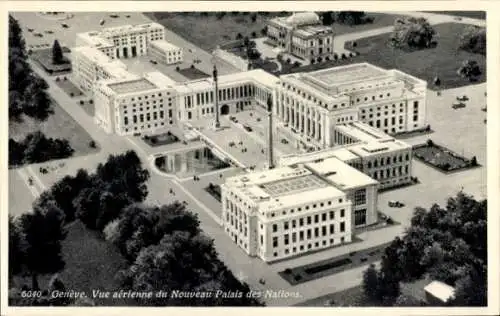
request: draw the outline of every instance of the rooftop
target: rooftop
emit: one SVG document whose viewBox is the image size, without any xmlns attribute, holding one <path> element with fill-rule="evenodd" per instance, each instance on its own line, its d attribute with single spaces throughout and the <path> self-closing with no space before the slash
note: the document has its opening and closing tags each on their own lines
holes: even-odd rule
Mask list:
<svg viewBox="0 0 500 316">
<path fill-rule="evenodd" d="M 150 72 L 145 74 L 145 78 L 151 82 L 153 82 L 159 87 L 164 88 L 171 87 L 177 84 L 177 82 L 172 79 L 161 72 L 156 71 L 154 72 Z"/>
<path fill-rule="evenodd" d="M 178 50 L 179 48 L 179 47 L 164 40 L 157 40 L 151 42 L 151 45 L 156 47 L 165 51 L 174 50 Z"/>
<path fill-rule="evenodd" d="M 357 139 L 362 142 L 382 141 L 395 139 L 393 137 L 386 134 L 381 131 L 366 124 L 361 123 L 357 122 L 352 122 L 354 123 L 349 123 L 335 126 L 335 129 L 345 134 Z"/>
<path fill-rule="evenodd" d="M 354 82 L 371 80 L 376 78 L 388 76 L 388 72 L 385 70 L 367 63 L 358 63 L 355 64 L 331 68 L 316 71 L 308 73 L 304 77 L 311 79 L 325 86 L 345 85 Z"/>
<path fill-rule="evenodd" d="M 157 23 L 153 22 L 149 23 L 132 25 L 125 25 L 112 27 L 108 27 L 103 29 L 100 35 L 104 37 L 108 37 L 118 35 L 124 34 L 132 32 L 142 31 L 152 29 L 164 29 L 162 28 L 164 27 Z"/>
<path fill-rule="evenodd" d="M 314 175 L 310 174 L 307 175 L 289 179 L 277 181 L 260 185 L 263 190 L 271 196 L 276 197 L 287 195 L 295 194 L 328 186 L 326 182 Z"/>
<path fill-rule="evenodd" d="M 111 58 L 110 58 L 105 54 L 96 48 L 95 47 L 87 46 L 78 46 L 80 47 L 73 48 L 73 51 L 78 53 L 87 58 L 97 63 L 102 65 L 103 64 L 111 62 Z"/>
<path fill-rule="evenodd" d="M 121 82 L 110 84 L 108 84 L 108 87 L 118 94 L 131 93 L 136 92 L 145 91 L 157 88 L 158 87 L 148 80 L 144 78 L 139 78 L 141 79 L 136 79 L 128 81 Z"/>
<path fill-rule="evenodd" d="M 370 185 L 377 184 L 378 182 L 356 169 L 336 158 L 329 158 L 318 162 L 307 163 L 305 166 L 313 172 L 324 177 L 333 183 L 336 188 L 343 190 Z"/>
<path fill-rule="evenodd" d="M 77 36 L 84 40 L 90 45 L 96 47 L 111 47 L 115 45 L 110 41 L 102 37 L 101 36 L 101 32 L 95 31 L 89 31 L 91 32 L 86 32 L 77 34 Z"/>
<path fill-rule="evenodd" d="M 361 143 L 355 144 L 349 147 L 349 150 L 355 154 L 361 157 L 367 157 L 373 155 L 379 154 L 385 152 L 389 152 L 412 148 L 411 146 L 401 141 L 394 139 L 390 139 L 392 140 L 382 141 L 378 142 L 374 141 L 367 143 Z"/>
<path fill-rule="evenodd" d="M 333 29 L 332 28 L 328 26 L 318 25 L 310 25 L 302 27 L 299 29 L 294 33 L 301 37 L 309 37 L 321 34 L 333 33 Z"/>
<path fill-rule="evenodd" d="M 451 286 L 439 281 L 434 281 L 427 285 L 424 289 L 424 291 L 429 293 L 441 300 L 441 301 L 446 302 L 450 299 L 455 295 L 455 289 Z"/>
</svg>

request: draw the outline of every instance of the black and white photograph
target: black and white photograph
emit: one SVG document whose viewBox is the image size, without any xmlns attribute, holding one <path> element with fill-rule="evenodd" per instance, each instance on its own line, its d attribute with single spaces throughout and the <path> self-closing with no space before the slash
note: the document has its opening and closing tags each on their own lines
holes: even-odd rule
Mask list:
<svg viewBox="0 0 500 316">
<path fill-rule="evenodd" d="M 136 0 L 133 11 L 115 1 L 100 8 L 97 2 L 83 11 L 62 0 L 48 7 L 23 5 L 3 12 L 8 22 L 8 54 L 4 54 L 6 87 L 5 130 L 6 173 L 2 228 L 7 240 L 1 257 L 9 257 L 2 269 L 7 307 L 37 308 L 52 307 L 319 307 L 323 308 L 372 307 L 420 308 L 421 313 L 430 315 L 429 307 L 449 308 L 498 306 L 489 293 L 488 245 L 498 248 L 498 238 L 488 240 L 489 224 L 498 221 L 487 217 L 489 191 L 488 177 L 498 178 L 498 161 L 488 159 L 487 130 L 498 123 L 496 116 L 488 118 L 488 93 L 499 94 L 487 89 L 487 39 L 499 42 L 486 30 L 494 13 L 483 4 L 454 10 L 391 10 L 391 5 L 343 8 L 286 5 L 285 1 L 271 9 L 265 4 L 213 7 L 206 2 L 187 10 L 169 9 L 168 1 L 147 7 Z M 488 76 L 497 86 L 499 78 Z"/>
</svg>

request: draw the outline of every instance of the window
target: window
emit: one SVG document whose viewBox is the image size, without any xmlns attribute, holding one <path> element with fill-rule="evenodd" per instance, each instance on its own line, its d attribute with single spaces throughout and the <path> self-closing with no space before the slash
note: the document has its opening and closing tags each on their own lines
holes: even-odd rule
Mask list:
<svg viewBox="0 0 500 316">
<path fill-rule="evenodd" d="M 295 243 L 296 241 L 296 232 L 292 233 L 292 243 Z"/>
<path fill-rule="evenodd" d="M 278 237 L 273 237 L 273 246 L 274 248 L 278 247 Z"/>
<path fill-rule="evenodd" d="M 300 218 L 299 221 L 299 226 L 302 227 L 304 223 L 304 222 L 303 218 Z"/>
<path fill-rule="evenodd" d="M 341 222 L 340 225 L 340 230 L 341 232 L 345 232 L 345 222 Z"/>
<path fill-rule="evenodd" d="M 315 237 L 319 237 L 319 227 L 315 227 L 314 232 Z"/>
<path fill-rule="evenodd" d="M 289 229 L 289 222 L 287 221 L 285 222 L 284 223 L 284 229 L 287 230 Z"/>
<path fill-rule="evenodd" d="M 322 236 L 326 236 L 327 234 L 327 226 L 322 226 Z"/>
<path fill-rule="evenodd" d="M 304 233 L 305 232 L 301 231 L 299 233 L 299 241 L 303 241 L 304 239 Z"/>
<path fill-rule="evenodd" d="M 286 234 L 284 236 L 284 244 L 287 245 L 289 244 L 289 236 L 290 235 Z"/>
<path fill-rule="evenodd" d="M 327 215 L 328 214 L 324 213 L 322 215 L 322 221 L 326 221 L 327 219 Z"/>
<path fill-rule="evenodd" d="M 345 215 L 345 209 L 341 209 L 340 217 L 344 217 Z"/>
<path fill-rule="evenodd" d="M 365 225 L 366 223 L 366 209 L 362 209 L 360 210 L 356 210 L 355 213 L 355 226 Z"/>
<path fill-rule="evenodd" d="M 366 204 L 366 189 L 363 189 L 355 191 L 354 198 L 354 204 L 357 205 L 361 205 Z"/>
<path fill-rule="evenodd" d="M 263 243 L 263 235 L 260 235 L 260 242 L 262 246 Z"/>
<path fill-rule="evenodd" d="M 334 219 L 334 211 L 330 211 L 329 214 L 330 221 L 332 219 Z"/>
<path fill-rule="evenodd" d="M 273 232 L 277 232 L 277 224 L 273 224 Z"/>
<path fill-rule="evenodd" d="M 311 223 L 311 216 L 308 216 L 307 219 L 307 224 L 310 225 Z"/>
<path fill-rule="evenodd" d="M 314 217 L 314 222 L 317 223 L 319 222 L 319 216 L 317 213 Z"/>
<path fill-rule="evenodd" d="M 308 229 L 307 232 L 307 238 L 308 240 L 311 239 L 311 229 Z"/>
<path fill-rule="evenodd" d="M 334 234 L 334 224 L 330 224 L 329 228 L 330 234 Z"/>
</svg>

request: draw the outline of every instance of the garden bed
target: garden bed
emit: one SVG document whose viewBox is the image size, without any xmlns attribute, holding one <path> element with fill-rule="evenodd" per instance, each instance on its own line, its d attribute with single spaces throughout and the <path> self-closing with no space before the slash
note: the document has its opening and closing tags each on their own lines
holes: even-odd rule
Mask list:
<svg viewBox="0 0 500 316">
<path fill-rule="evenodd" d="M 57 64 L 53 64 L 52 59 L 52 48 L 46 49 L 36 50 L 31 53 L 31 58 L 40 64 L 45 71 L 50 74 L 56 74 L 71 71 L 72 67 L 71 66 L 71 62 L 66 58 L 64 58 L 65 63 Z"/>
<path fill-rule="evenodd" d="M 56 84 L 69 96 L 72 98 L 83 96 L 83 92 L 75 85 L 65 76 L 61 76 L 63 77 L 57 77 L 55 80 Z"/>
<path fill-rule="evenodd" d="M 221 202 L 221 189 L 219 185 L 211 183 L 210 182 L 208 186 L 203 189 L 219 202 Z"/>
<path fill-rule="evenodd" d="M 177 71 L 182 75 L 190 80 L 194 80 L 206 78 L 210 77 L 210 75 L 209 75 L 195 67 L 187 67 L 189 68 L 180 69 L 180 67 Z"/>
<path fill-rule="evenodd" d="M 168 131 L 168 132 L 156 135 L 149 136 L 145 136 L 142 138 L 145 143 L 152 147 L 154 147 L 171 144 L 178 142 L 179 142 L 179 138 L 175 135 Z"/>
<path fill-rule="evenodd" d="M 413 157 L 438 170 L 445 173 L 455 172 L 461 170 L 477 167 L 479 166 L 475 157 L 468 159 L 448 149 L 429 140 L 426 144 L 417 145 L 413 147 Z"/>
<path fill-rule="evenodd" d="M 380 260 L 384 250 L 390 243 L 386 243 L 381 245 L 343 255 L 302 266 L 286 269 L 278 273 L 279 275 L 291 285 L 295 285 L 299 284 L 341 272 L 346 270 L 355 268 L 359 266 L 366 265 L 374 262 Z"/>
</svg>

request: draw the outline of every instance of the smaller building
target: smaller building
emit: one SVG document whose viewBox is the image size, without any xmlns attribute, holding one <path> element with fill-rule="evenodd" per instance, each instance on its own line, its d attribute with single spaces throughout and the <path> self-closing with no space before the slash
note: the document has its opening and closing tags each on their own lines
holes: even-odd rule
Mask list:
<svg viewBox="0 0 500 316">
<path fill-rule="evenodd" d="M 286 52 L 295 56 L 313 63 L 324 61 L 333 57 L 334 51 L 334 36 L 333 29 L 327 26 L 323 26 L 319 17 L 315 12 L 303 12 L 301 13 L 295 13 L 288 17 L 280 17 L 269 20 L 267 27 L 267 35 L 270 43 L 277 46 Z"/>
<path fill-rule="evenodd" d="M 426 300 L 430 305 L 435 306 L 442 306 L 446 305 L 449 301 L 453 299 L 455 294 L 455 290 L 454 287 L 448 285 L 442 282 L 438 281 L 433 281 L 428 285 L 424 288 Z"/>
<path fill-rule="evenodd" d="M 162 40 L 152 41 L 150 47 L 149 52 L 152 57 L 156 58 L 156 60 L 160 62 L 168 65 L 172 64 L 181 63 L 183 60 L 183 52 L 182 48 L 180 48 L 166 41 Z"/>
</svg>

